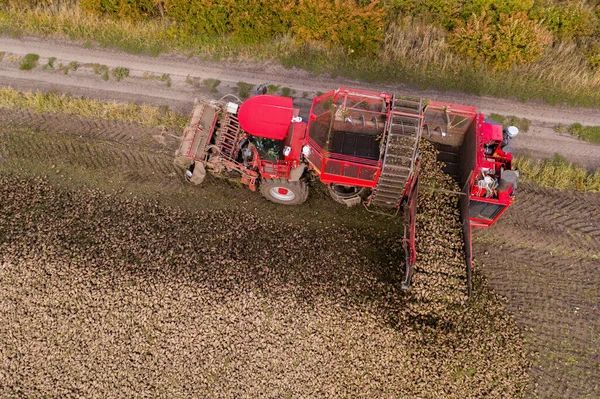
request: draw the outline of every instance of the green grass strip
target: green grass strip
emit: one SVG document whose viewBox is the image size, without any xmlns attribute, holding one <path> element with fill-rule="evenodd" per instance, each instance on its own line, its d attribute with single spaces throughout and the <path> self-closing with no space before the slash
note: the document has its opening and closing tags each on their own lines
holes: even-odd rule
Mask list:
<svg viewBox="0 0 600 399">
<path fill-rule="evenodd" d="M 573 190 L 583 192 L 600 192 L 600 168 L 591 174 L 584 168 L 573 164 L 557 154 L 553 158 L 543 159 L 533 159 L 526 157 L 517 157 L 515 160 L 515 166 L 520 169 L 522 179 L 532 181 L 543 187 L 565 190 Z"/>
<path fill-rule="evenodd" d="M 574 123 L 576 124 L 571 125 L 569 129 L 569 133 L 586 141 L 594 143 L 600 143 L 600 126 L 584 126 L 579 123 Z"/>
<path fill-rule="evenodd" d="M 87 117 L 114 120 L 125 122 L 135 122 L 149 126 L 165 126 L 174 127 L 179 129 L 185 126 L 188 118 L 165 107 L 158 107 L 128 103 L 108 102 L 85 98 L 80 98 L 54 92 L 20 92 L 10 88 L 1 88 L 0 93 L 0 107 L 19 109 L 30 109 L 37 113 L 50 112 L 59 112 Z"/>
</svg>

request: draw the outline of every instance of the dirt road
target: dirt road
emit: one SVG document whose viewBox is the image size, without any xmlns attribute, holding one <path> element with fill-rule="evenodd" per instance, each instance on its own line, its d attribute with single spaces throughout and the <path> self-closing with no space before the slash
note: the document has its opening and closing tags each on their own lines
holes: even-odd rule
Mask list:
<svg viewBox="0 0 600 399">
<path fill-rule="evenodd" d="M 314 77 L 309 72 L 294 69 L 290 70 L 273 63 L 259 64 L 236 62 L 209 62 L 198 58 L 165 54 L 155 57 L 128 54 L 106 49 L 90 49 L 74 43 L 35 38 L 16 39 L 0 36 L 0 52 L 5 52 L 0 64 L 0 85 L 11 86 L 20 90 L 53 90 L 102 99 L 149 103 L 157 105 L 167 105 L 181 112 L 190 112 L 194 98 L 214 98 L 220 95 L 237 93 L 237 82 L 241 81 L 256 85 L 261 83 L 268 82 L 294 90 L 295 103 L 306 113 L 312 96 L 318 91 L 324 92 L 340 86 L 396 92 L 433 99 L 477 106 L 485 114 L 493 113 L 530 119 L 531 126 L 528 132 L 522 132 L 518 139 L 518 151 L 540 157 L 548 157 L 558 153 L 571 160 L 589 168 L 600 168 L 600 146 L 588 144 L 565 133 L 557 133 L 553 128 L 558 124 L 568 125 L 577 122 L 587 125 L 600 125 L 600 111 L 566 106 L 551 106 L 539 103 L 522 103 L 517 101 L 449 92 L 440 92 L 433 90 L 418 90 L 400 85 L 368 84 L 339 78 L 333 79 L 322 76 Z M 112 75 L 106 82 L 100 74 L 94 72 L 94 65 L 104 65 L 110 68 L 121 67 L 129 69 L 129 77 L 117 81 Z M 27 53 L 39 54 L 39 67 L 29 71 L 19 70 L 19 59 Z M 219 94 L 213 94 L 199 82 L 206 78 L 220 79 Z M 54 69 L 43 68 L 51 57 L 55 57 Z M 77 63 L 77 69 L 67 71 L 64 67 L 73 62 Z M 170 84 L 160 79 L 168 76 Z M 199 79 L 194 83 L 193 78 Z"/>
</svg>

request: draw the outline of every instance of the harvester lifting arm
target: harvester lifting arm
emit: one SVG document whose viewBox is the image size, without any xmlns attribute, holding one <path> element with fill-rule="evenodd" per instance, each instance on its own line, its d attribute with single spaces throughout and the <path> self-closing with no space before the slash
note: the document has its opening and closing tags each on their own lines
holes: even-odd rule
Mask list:
<svg viewBox="0 0 600 399">
<path fill-rule="evenodd" d="M 410 288 L 414 264 L 416 260 L 416 250 L 415 246 L 416 238 L 416 212 L 418 192 L 418 180 L 419 176 L 420 160 L 417 159 L 415 166 L 415 171 L 410 190 L 408 195 L 408 199 L 404 206 L 404 233 L 403 244 L 406 258 L 405 273 L 405 278 L 401 285 L 401 290 L 406 290 Z"/>
</svg>

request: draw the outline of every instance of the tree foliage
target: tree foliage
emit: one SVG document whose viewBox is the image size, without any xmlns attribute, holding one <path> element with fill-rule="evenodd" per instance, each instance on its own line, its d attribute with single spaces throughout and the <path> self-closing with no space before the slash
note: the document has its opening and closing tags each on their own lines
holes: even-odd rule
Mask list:
<svg viewBox="0 0 600 399">
<path fill-rule="evenodd" d="M 546 0 L 536 5 L 532 10 L 531 17 L 542 21 L 542 24 L 555 35 L 557 39 L 570 39 L 588 36 L 593 34 L 598 23 L 597 17 L 593 9 L 584 3 L 554 3 Z"/>
<path fill-rule="evenodd" d="M 520 12 L 509 15 L 505 14 L 500 14 L 498 21 L 494 22 L 492 18 L 484 12 L 480 15 L 473 14 L 466 23 L 459 23 L 449 38 L 450 45 L 459 53 L 477 62 L 483 61 L 494 68 L 499 69 L 510 69 L 513 65 L 531 62 L 538 58 L 551 42 L 551 35 L 535 21 L 529 19 L 526 13 Z"/>
<path fill-rule="evenodd" d="M 178 25 L 174 32 L 198 33 L 211 36 L 228 35 L 248 44 L 271 40 L 275 37 L 291 32 L 296 40 L 303 43 L 314 41 L 322 42 L 332 46 L 343 47 L 347 52 L 362 55 L 375 55 L 382 39 L 385 26 L 384 19 L 384 10 L 380 1 L 349 0 L 320 1 L 316 0 L 121 0 L 81 0 L 81 7 L 88 12 L 133 20 L 139 20 L 152 15 L 166 17 Z"/>
</svg>

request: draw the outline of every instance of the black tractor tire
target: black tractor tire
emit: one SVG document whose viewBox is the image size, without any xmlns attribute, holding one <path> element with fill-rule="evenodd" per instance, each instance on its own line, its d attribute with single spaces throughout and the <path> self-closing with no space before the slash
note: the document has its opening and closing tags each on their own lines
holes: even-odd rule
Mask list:
<svg viewBox="0 0 600 399">
<path fill-rule="evenodd" d="M 307 183 L 303 180 L 295 181 L 290 181 L 286 179 L 263 179 L 260 184 L 260 192 L 266 199 L 276 204 L 291 205 L 299 205 L 303 203 L 307 200 L 309 191 Z"/>
<path fill-rule="evenodd" d="M 334 201 L 341 204 L 348 205 L 346 201 L 351 200 L 355 198 L 359 198 L 362 200 L 363 195 L 366 191 L 366 189 L 362 187 L 354 187 L 339 185 L 331 184 L 327 186 L 329 194 Z"/>
</svg>

